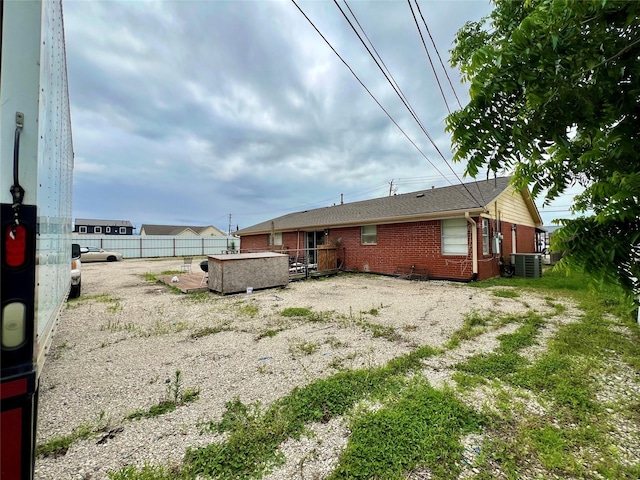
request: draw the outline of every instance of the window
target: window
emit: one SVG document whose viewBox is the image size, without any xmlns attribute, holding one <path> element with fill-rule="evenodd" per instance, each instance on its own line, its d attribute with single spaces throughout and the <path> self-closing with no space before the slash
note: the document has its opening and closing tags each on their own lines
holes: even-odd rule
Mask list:
<svg viewBox="0 0 640 480">
<path fill-rule="evenodd" d="M 456 219 L 441 220 L 442 233 L 442 255 L 468 255 L 467 220 L 463 218 Z"/>
<path fill-rule="evenodd" d="M 282 245 L 282 232 L 276 232 L 276 233 L 268 235 L 268 245 L 271 246 L 278 245 Z"/>
<path fill-rule="evenodd" d="M 361 226 L 361 244 L 377 244 L 377 225 L 369 225 L 367 226 Z"/>
<path fill-rule="evenodd" d="M 106 230 L 106 233 L 111 233 L 111 227 L 109 226 L 107 226 L 105 230 Z"/>
<path fill-rule="evenodd" d="M 486 255 L 490 254 L 490 248 L 489 225 L 489 220 L 483 218 L 482 221 L 482 228 L 483 250 L 483 254 Z"/>
<path fill-rule="evenodd" d="M 102 233 L 102 227 L 100 226 L 95 226 L 94 229 L 94 233 Z"/>
<path fill-rule="evenodd" d="M 85 233 L 86 235 L 87 231 L 87 226 L 79 226 L 79 233 Z"/>
<path fill-rule="evenodd" d="M 119 233 L 122 234 L 126 234 L 127 230 L 126 231 L 126 227 L 120 227 L 119 229 Z"/>
</svg>

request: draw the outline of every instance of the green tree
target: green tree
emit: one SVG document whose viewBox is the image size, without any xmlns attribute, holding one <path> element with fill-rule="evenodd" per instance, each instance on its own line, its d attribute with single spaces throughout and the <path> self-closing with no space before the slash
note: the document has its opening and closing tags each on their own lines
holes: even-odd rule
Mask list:
<svg viewBox="0 0 640 480">
<path fill-rule="evenodd" d="M 565 252 L 564 266 L 583 269 L 602 279 L 621 283 L 631 294 L 635 277 L 639 277 L 640 229 L 640 1 L 610 0 L 493 0 L 494 12 L 480 21 L 468 23 L 457 33 L 451 63 L 460 68 L 464 79 L 470 83 L 470 101 L 466 107 L 449 115 L 447 124 L 455 151 L 454 160 L 467 162 L 466 174 L 474 177 L 486 168 L 487 172 L 509 171 L 513 174 L 516 188 L 530 187 L 534 196 L 544 195 L 546 204 L 576 184 L 584 187 L 584 192 L 573 199 L 572 211 L 583 216 L 572 220 L 563 220 L 551 247 Z"/>
</svg>

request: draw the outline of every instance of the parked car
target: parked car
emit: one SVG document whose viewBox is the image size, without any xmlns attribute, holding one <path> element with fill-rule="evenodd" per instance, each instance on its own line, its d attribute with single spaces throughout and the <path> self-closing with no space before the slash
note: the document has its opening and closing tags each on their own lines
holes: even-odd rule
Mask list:
<svg viewBox="0 0 640 480">
<path fill-rule="evenodd" d="M 71 281 L 71 285 L 69 294 L 69 298 L 76 298 L 80 297 L 81 291 L 81 247 L 77 244 L 72 244 Z"/>
<path fill-rule="evenodd" d="M 122 254 L 118 252 L 107 251 L 98 247 L 81 247 L 81 259 L 84 263 L 91 262 L 108 261 L 109 262 L 122 260 Z"/>
</svg>

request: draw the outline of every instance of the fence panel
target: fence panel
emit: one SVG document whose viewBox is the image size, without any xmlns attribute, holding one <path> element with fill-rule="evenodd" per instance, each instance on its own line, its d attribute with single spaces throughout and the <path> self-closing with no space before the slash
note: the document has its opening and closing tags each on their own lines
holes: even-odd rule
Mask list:
<svg viewBox="0 0 640 480">
<path fill-rule="evenodd" d="M 162 235 L 130 236 L 102 235 L 86 234 L 84 235 L 73 235 L 72 239 L 74 243 L 79 243 L 82 247 L 91 246 L 121 252 L 124 258 L 180 257 L 185 256 L 200 256 L 218 254 L 231 250 L 240 250 L 240 239 L 233 236 L 209 236 L 205 237 L 195 236 L 166 236 Z"/>
</svg>

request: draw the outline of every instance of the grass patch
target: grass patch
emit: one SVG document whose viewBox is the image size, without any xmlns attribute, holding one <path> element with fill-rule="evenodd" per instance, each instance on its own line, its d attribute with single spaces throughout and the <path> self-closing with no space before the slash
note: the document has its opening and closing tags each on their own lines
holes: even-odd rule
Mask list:
<svg viewBox="0 0 640 480">
<path fill-rule="evenodd" d="M 503 298 L 516 298 L 520 297 L 520 294 L 514 289 L 497 289 L 492 291 L 492 295 L 496 297 Z"/>
<path fill-rule="evenodd" d="M 178 407 L 195 401 L 199 398 L 200 389 L 192 388 L 183 389 L 182 380 L 182 374 L 180 370 L 176 370 L 175 374 L 171 380 L 167 385 L 166 398 L 157 404 L 152 406 L 148 409 L 138 409 L 126 416 L 125 419 L 130 420 L 138 420 L 144 418 L 152 418 L 173 411 Z"/>
<path fill-rule="evenodd" d="M 288 307 L 281 311 L 280 314 L 281 316 L 289 318 L 297 318 L 295 317 L 303 318 L 310 322 L 316 322 L 320 323 L 330 321 L 332 316 L 330 312 L 314 312 L 312 309 L 304 307 Z"/>
<path fill-rule="evenodd" d="M 187 294 L 183 299 L 183 301 L 197 304 L 202 303 L 210 303 L 213 301 L 217 301 L 215 297 L 211 295 L 209 291 L 201 291 L 199 292 L 195 292 Z"/>
<path fill-rule="evenodd" d="M 295 340 L 290 343 L 289 348 L 289 353 L 295 356 L 306 356 L 311 355 L 319 350 L 319 346 L 317 343 L 300 340 Z"/>
<path fill-rule="evenodd" d="M 304 387 L 297 387 L 288 395 L 274 402 L 268 410 L 262 411 L 259 404 L 244 406 L 236 400 L 229 404 L 221 422 L 211 422 L 203 429 L 218 432 L 221 428 L 228 433 L 227 440 L 204 447 L 188 449 L 184 469 L 194 476 L 200 475 L 218 478 L 258 478 L 271 468 L 284 460 L 277 446 L 288 438 L 298 438 L 305 430 L 305 424 L 311 422 L 325 422 L 334 417 L 345 413 L 360 400 L 368 396 L 379 397 L 399 389 L 405 382 L 402 376 L 420 367 L 422 359 L 434 355 L 437 351 L 429 347 L 422 347 L 411 353 L 393 360 L 383 367 L 340 372 L 328 378 L 317 380 Z"/>
<path fill-rule="evenodd" d="M 445 348 L 449 349 L 453 349 L 458 347 L 462 341 L 470 340 L 479 336 L 486 332 L 487 327 L 495 321 L 495 316 L 492 314 L 482 315 L 478 312 L 474 310 L 464 316 L 464 320 L 463 327 L 453 333 L 450 340 L 445 344 Z"/>
<path fill-rule="evenodd" d="M 419 465 L 428 467 L 434 479 L 457 478 L 460 469 L 462 445 L 459 438 L 466 433 L 478 432 L 485 421 L 484 417 L 461 403 L 452 392 L 435 389 L 421 380 L 404 391 L 401 396 L 384 408 L 357 417 L 350 426 L 351 433 L 347 447 L 342 454 L 338 465 L 328 479 L 399 479 L 406 478 L 406 473 Z"/>
<path fill-rule="evenodd" d="M 121 322 L 120 319 L 114 320 L 108 319 L 106 323 L 103 324 L 100 328 L 101 331 L 109 331 L 113 333 L 124 331 L 131 332 L 136 332 L 138 329 L 135 324 L 136 323 L 130 322 Z"/>
<path fill-rule="evenodd" d="M 304 317 L 311 316 L 313 312 L 310 308 L 298 307 L 288 307 L 283 310 L 279 315 L 286 317 Z"/>
<path fill-rule="evenodd" d="M 43 457 L 56 457 L 65 455 L 70 447 L 75 443 L 79 441 L 95 437 L 99 433 L 107 431 L 109 427 L 109 423 L 105 416 L 105 412 L 102 410 L 96 422 L 85 422 L 74 428 L 71 434 L 54 437 L 46 442 L 37 445 L 36 450 L 36 455 Z"/>
<path fill-rule="evenodd" d="M 251 304 L 240 303 L 236 305 L 236 311 L 238 315 L 247 317 L 251 318 L 255 318 L 259 312 L 259 308 L 257 305 Z"/>
<path fill-rule="evenodd" d="M 207 336 L 216 334 L 225 331 L 231 331 L 231 328 L 229 326 L 230 322 L 225 322 L 219 325 L 206 326 L 190 334 L 190 337 L 193 339 L 201 338 Z"/>
<path fill-rule="evenodd" d="M 278 328 L 280 329 L 267 329 L 262 331 L 256 335 L 255 340 L 258 341 L 263 338 L 271 338 L 275 337 L 278 333 L 284 330 L 283 328 Z"/>
</svg>

